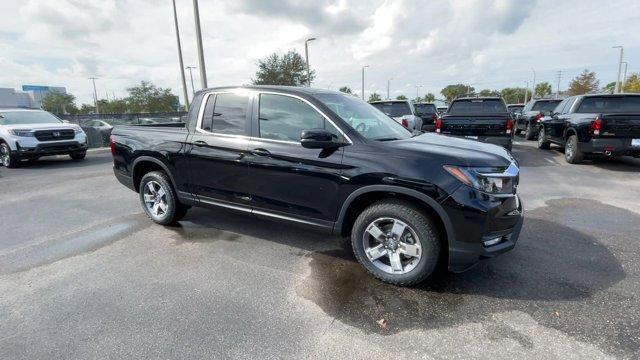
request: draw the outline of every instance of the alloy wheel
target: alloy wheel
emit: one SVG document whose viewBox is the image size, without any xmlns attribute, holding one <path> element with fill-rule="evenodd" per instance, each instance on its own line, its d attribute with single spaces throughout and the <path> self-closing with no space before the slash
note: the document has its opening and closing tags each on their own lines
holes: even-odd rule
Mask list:
<svg viewBox="0 0 640 360">
<path fill-rule="evenodd" d="M 396 218 L 385 217 L 376 219 L 368 225 L 363 235 L 363 243 L 366 256 L 369 261 L 380 270 L 390 274 L 406 274 L 415 268 L 418 264 L 422 256 L 422 251 L 420 242 L 415 230 L 409 225 Z"/>
<path fill-rule="evenodd" d="M 571 159 L 573 157 L 574 153 L 574 144 L 572 140 L 568 141 L 565 147 L 565 154 L 567 159 Z"/>
<path fill-rule="evenodd" d="M 6 146 L 0 146 L 0 162 L 4 167 L 8 166 L 10 159 L 10 155 L 8 150 Z"/>
<path fill-rule="evenodd" d="M 544 143 L 545 139 L 545 132 L 544 128 L 541 128 L 539 132 L 538 139 L 538 145 L 540 146 Z"/>
<path fill-rule="evenodd" d="M 157 182 L 152 180 L 146 183 L 143 190 L 144 202 L 146 207 L 150 214 L 154 216 L 159 218 L 165 215 L 168 209 L 168 206 L 166 192 L 161 185 Z"/>
</svg>

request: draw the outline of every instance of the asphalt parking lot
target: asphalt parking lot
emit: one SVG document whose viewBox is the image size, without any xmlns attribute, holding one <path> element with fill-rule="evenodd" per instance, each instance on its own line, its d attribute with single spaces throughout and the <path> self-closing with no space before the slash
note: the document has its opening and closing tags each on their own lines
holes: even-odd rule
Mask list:
<svg viewBox="0 0 640 360">
<path fill-rule="evenodd" d="M 182 358 L 370 358 L 374 356 L 425 358 L 639 358 L 640 350 L 640 159 L 594 160 L 581 165 L 566 165 L 562 152 L 537 150 L 534 142 L 518 141 L 513 150 L 522 167 L 520 191 L 527 212 L 524 228 L 516 249 L 462 274 L 444 274 L 419 287 L 407 289 L 384 284 L 366 275 L 356 262 L 346 240 L 292 226 L 229 212 L 193 209 L 178 228 L 153 225 L 142 212 L 136 194 L 121 186 L 112 175 L 110 153 L 91 153 L 83 163 L 60 157 L 15 169 L 0 169 L 0 359 Z"/>
</svg>

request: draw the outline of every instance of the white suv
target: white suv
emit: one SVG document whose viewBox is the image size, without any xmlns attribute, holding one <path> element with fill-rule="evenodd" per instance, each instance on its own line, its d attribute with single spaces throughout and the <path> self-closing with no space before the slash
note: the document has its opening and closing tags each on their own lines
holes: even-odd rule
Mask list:
<svg viewBox="0 0 640 360">
<path fill-rule="evenodd" d="M 17 167 L 22 159 L 35 160 L 43 156 L 67 154 L 73 159 L 80 160 L 86 156 L 87 146 L 87 136 L 78 125 L 66 123 L 50 113 L 42 110 L 15 108 L 0 108 L 0 164 L 9 167 Z"/>
<path fill-rule="evenodd" d="M 422 131 L 422 118 L 418 116 L 412 103 L 408 100 L 390 100 L 386 101 L 377 101 L 369 103 L 402 125 L 409 130 L 418 131 Z"/>
</svg>

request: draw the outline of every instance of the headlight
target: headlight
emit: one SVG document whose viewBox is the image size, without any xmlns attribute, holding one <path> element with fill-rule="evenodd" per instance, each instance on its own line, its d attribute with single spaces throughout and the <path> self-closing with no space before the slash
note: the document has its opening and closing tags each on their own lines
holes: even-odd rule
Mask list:
<svg viewBox="0 0 640 360">
<path fill-rule="evenodd" d="M 12 129 L 8 131 L 11 134 L 20 137 L 34 137 L 33 131 L 32 133 L 31 130 L 23 129 Z"/>
<path fill-rule="evenodd" d="M 508 169 L 503 168 L 481 167 L 462 167 L 445 165 L 444 169 L 463 183 L 480 191 L 492 194 L 512 194 L 516 185 L 518 176 L 517 169 L 514 164 L 515 171 L 511 170 L 511 165 Z"/>
<path fill-rule="evenodd" d="M 84 131 L 79 127 L 75 128 L 74 126 L 74 130 L 75 134 L 84 134 Z"/>
</svg>

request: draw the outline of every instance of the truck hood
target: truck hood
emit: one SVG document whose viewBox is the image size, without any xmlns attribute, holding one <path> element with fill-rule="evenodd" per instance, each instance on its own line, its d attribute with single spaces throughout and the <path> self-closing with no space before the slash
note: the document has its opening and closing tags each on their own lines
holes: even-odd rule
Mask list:
<svg viewBox="0 0 640 360">
<path fill-rule="evenodd" d="M 0 125 L 0 127 L 6 129 L 35 130 L 58 129 L 77 129 L 79 126 L 75 124 L 65 123 L 50 123 L 44 124 L 38 123 L 40 124 L 26 124 L 4 125 Z"/>
<path fill-rule="evenodd" d="M 446 159 L 447 164 L 451 165 L 480 167 L 483 166 L 509 166 L 512 162 L 516 162 L 510 153 L 503 147 L 471 140 L 432 133 L 424 133 L 424 134 L 408 139 L 388 142 L 387 144 L 400 149 L 413 151 L 426 155 L 433 154 Z"/>
</svg>

